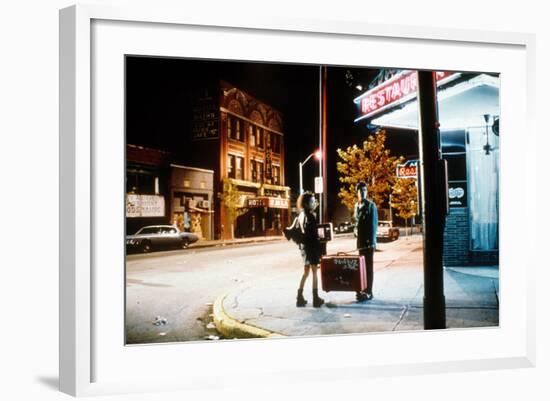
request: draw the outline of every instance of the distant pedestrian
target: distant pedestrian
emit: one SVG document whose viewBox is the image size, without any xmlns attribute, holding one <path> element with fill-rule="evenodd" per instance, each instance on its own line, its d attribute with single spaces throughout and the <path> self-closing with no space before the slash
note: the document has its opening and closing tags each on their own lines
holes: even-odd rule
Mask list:
<svg viewBox="0 0 550 401">
<path fill-rule="evenodd" d="M 303 307 L 308 303 L 303 294 L 304 286 L 311 269 L 313 277 L 312 280 L 313 306 L 318 307 L 324 304 L 324 300 L 318 296 L 318 281 L 317 274 L 322 253 L 322 246 L 318 234 L 316 217 L 313 211 L 317 208 L 317 203 L 314 194 L 305 191 L 298 199 L 297 206 L 301 211 L 297 218 L 296 222 L 302 234 L 302 239 L 299 245 L 304 263 L 304 270 L 299 285 L 296 303 L 296 307 Z"/>
<path fill-rule="evenodd" d="M 373 284 L 373 257 L 376 247 L 376 241 L 378 222 L 378 214 L 376 204 L 372 201 L 368 199 L 368 185 L 364 182 L 360 182 L 357 186 L 357 194 L 358 200 L 355 206 L 354 215 L 356 224 L 357 242 L 357 247 L 361 256 L 362 254 L 365 258 L 367 278 L 367 287 L 365 292 L 358 292 L 356 295 L 358 301 L 369 300 L 373 298 L 372 290 Z"/>
</svg>

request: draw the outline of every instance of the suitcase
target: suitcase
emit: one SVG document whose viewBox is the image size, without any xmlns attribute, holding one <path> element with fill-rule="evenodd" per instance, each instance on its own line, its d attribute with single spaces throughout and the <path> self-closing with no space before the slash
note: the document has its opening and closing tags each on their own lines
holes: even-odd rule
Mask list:
<svg viewBox="0 0 550 401">
<path fill-rule="evenodd" d="M 334 291 L 350 291 L 359 292 L 367 289 L 367 282 L 365 256 L 360 255 L 339 255 L 323 256 L 321 259 L 321 278 L 323 291 L 327 292 Z"/>
</svg>

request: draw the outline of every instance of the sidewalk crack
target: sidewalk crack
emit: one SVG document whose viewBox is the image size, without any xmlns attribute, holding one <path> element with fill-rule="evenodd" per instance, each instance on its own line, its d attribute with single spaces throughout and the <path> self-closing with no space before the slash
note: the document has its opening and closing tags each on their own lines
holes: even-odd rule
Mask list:
<svg viewBox="0 0 550 401">
<path fill-rule="evenodd" d="M 409 309 L 409 306 L 407 305 L 406 304 L 403 308 L 403 309 L 397 322 L 394 326 L 392 330 L 392 331 L 396 331 L 397 328 L 400 324 L 404 318 Z"/>
</svg>

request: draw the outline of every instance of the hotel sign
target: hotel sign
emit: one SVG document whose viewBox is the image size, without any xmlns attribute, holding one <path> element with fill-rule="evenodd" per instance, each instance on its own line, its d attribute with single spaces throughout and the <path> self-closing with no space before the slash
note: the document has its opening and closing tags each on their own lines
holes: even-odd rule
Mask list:
<svg viewBox="0 0 550 401">
<path fill-rule="evenodd" d="M 354 100 L 355 103 L 359 105 L 360 111 L 360 115 L 355 121 L 367 118 L 387 108 L 407 101 L 416 97 L 417 85 L 417 71 L 406 70 L 387 81 L 369 90 Z M 436 81 L 440 84 L 449 79 L 459 76 L 455 72 L 439 71 L 434 74 L 436 74 Z"/>
<path fill-rule="evenodd" d="M 289 200 L 284 198 L 266 197 L 258 197 L 254 198 L 247 198 L 247 207 L 250 208 L 266 207 L 267 208 L 289 209 Z"/>
</svg>

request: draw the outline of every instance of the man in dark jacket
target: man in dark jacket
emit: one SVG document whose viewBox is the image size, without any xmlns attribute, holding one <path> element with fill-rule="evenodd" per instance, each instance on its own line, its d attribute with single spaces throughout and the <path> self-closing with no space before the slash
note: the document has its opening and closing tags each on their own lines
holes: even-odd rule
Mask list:
<svg viewBox="0 0 550 401">
<path fill-rule="evenodd" d="M 367 198 L 368 194 L 368 185 L 364 182 L 360 182 L 357 186 L 357 192 L 358 200 L 355 206 L 354 215 L 356 223 L 357 247 L 359 250 L 359 254 L 365 256 L 367 279 L 367 287 L 365 291 L 356 293 L 357 301 L 372 300 L 373 272 L 373 255 L 376 248 L 376 240 L 378 221 L 378 214 L 376 204 Z"/>
</svg>

